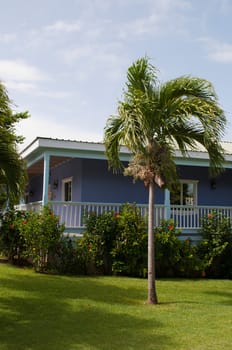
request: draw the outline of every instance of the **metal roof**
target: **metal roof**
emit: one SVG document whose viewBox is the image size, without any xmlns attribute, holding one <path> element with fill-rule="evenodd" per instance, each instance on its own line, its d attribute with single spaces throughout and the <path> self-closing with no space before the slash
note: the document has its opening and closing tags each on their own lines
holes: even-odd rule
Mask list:
<svg viewBox="0 0 232 350">
<path fill-rule="evenodd" d="M 43 165 L 44 152 L 46 152 L 51 156 L 50 163 L 51 167 L 55 167 L 63 162 L 75 157 L 79 158 L 100 159 L 107 159 L 105 152 L 104 143 L 100 142 L 78 141 L 74 140 L 60 139 L 42 137 L 38 137 L 21 152 L 21 156 L 27 161 L 28 171 L 31 175 L 41 172 Z M 209 157 L 207 152 L 202 145 L 198 145 L 198 149 L 189 151 L 187 157 L 183 157 L 180 151 L 177 149 L 175 154 L 176 164 L 182 165 L 205 166 L 209 166 Z M 221 143 L 225 153 L 226 167 L 232 168 L 232 142 L 223 141 Z M 130 158 L 130 153 L 126 147 L 121 147 L 120 154 L 120 159 L 127 162 Z"/>
</svg>

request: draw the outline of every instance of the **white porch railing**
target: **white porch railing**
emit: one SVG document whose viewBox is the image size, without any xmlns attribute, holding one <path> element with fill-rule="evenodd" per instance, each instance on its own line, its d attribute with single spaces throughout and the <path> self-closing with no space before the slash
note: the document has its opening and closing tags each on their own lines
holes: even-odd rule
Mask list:
<svg viewBox="0 0 232 350">
<path fill-rule="evenodd" d="M 162 219 L 172 218 L 177 228 L 187 230 L 200 229 L 202 218 L 213 212 L 219 213 L 223 216 L 229 217 L 232 222 L 232 207 L 199 206 L 185 206 L 173 205 L 169 207 L 165 207 L 164 205 L 155 205 L 154 207 L 155 225 L 158 226 Z M 59 202 L 51 201 L 49 204 L 55 215 L 59 216 L 60 222 L 64 224 L 66 228 L 84 229 L 84 219 L 87 213 L 94 212 L 100 214 L 106 211 L 110 211 L 119 212 L 122 205 L 122 203 L 103 203 L 69 202 Z M 33 203 L 18 205 L 15 209 L 24 210 L 33 210 L 37 211 L 41 209 L 42 205 L 42 201 Z M 143 216 L 147 216 L 148 212 L 148 206 L 143 204 L 136 204 Z"/>
<path fill-rule="evenodd" d="M 119 212 L 122 205 L 122 203 L 103 203 L 69 202 L 50 202 L 49 204 L 55 215 L 58 215 L 60 219 L 60 223 L 64 223 L 67 228 L 75 227 L 84 228 L 84 222 L 85 216 L 89 213 L 94 212 L 98 214 L 108 211 L 114 211 L 115 213 Z M 155 207 L 155 225 L 159 225 L 162 218 L 164 218 L 164 205 L 159 205 Z M 148 212 L 148 205 L 137 204 L 136 206 L 138 207 L 142 216 L 147 216 Z"/>
<path fill-rule="evenodd" d="M 201 227 L 202 218 L 214 212 L 221 215 L 221 217 L 229 217 L 232 222 L 232 207 L 227 207 L 205 206 L 180 206 L 176 205 L 176 206 L 172 205 L 170 210 L 171 216 L 170 214 L 171 217 L 174 221 L 177 228 L 184 229 L 200 229 Z"/>
<path fill-rule="evenodd" d="M 33 202 L 25 204 L 20 204 L 15 206 L 15 209 L 18 210 L 36 211 L 40 211 L 42 207 L 42 201 L 36 201 L 38 202 Z"/>
</svg>

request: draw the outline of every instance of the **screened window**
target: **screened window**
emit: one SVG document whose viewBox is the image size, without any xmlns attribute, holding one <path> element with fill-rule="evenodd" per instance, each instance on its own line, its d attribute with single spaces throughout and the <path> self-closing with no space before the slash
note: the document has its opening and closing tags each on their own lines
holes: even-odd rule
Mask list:
<svg viewBox="0 0 232 350">
<path fill-rule="evenodd" d="M 62 180 L 62 190 L 63 196 L 62 194 L 63 200 L 64 201 L 68 201 L 66 202 L 72 201 L 72 178 L 67 178 Z"/>
<path fill-rule="evenodd" d="M 181 180 L 174 190 L 171 192 L 170 196 L 171 204 L 176 205 L 189 205 L 189 206 L 193 205 L 197 205 L 197 183 L 199 182 L 192 180 Z"/>
</svg>

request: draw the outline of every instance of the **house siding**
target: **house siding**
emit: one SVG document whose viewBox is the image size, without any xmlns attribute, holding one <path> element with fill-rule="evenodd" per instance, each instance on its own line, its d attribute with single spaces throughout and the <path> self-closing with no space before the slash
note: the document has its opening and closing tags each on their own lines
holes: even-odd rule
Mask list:
<svg viewBox="0 0 232 350">
<path fill-rule="evenodd" d="M 214 180 L 215 184 L 215 188 L 212 188 L 211 184 L 211 180 L 209 176 L 209 172 L 208 168 L 204 167 L 180 166 L 178 169 L 178 174 L 179 178 L 184 179 L 198 180 L 198 205 L 228 206 L 232 206 L 232 169 L 225 169 L 225 171 Z"/>
<path fill-rule="evenodd" d="M 115 174 L 110 170 L 108 169 L 108 165 L 107 161 L 101 160 L 92 160 L 84 159 L 83 162 L 82 185 L 82 201 L 87 202 L 91 201 L 96 202 L 112 202 L 119 203 L 132 202 L 136 202 L 142 204 L 148 202 L 148 189 L 144 185 L 142 181 L 138 181 L 134 183 L 132 177 L 121 174 Z M 156 196 L 156 203 L 163 204 L 164 198 L 163 191 L 160 191 L 157 187 Z"/>
<path fill-rule="evenodd" d="M 106 160 L 74 158 L 63 163 L 57 167 L 50 170 L 51 199 L 55 201 L 62 201 L 62 180 L 66 178 L 72 177 L 72 202 L 91 202 L 116 203 L 135 202 L 141 204 L 147 204 L 148 200 L 148 189 L 146 189 L 142 181 L 138 181 L 134 183 L 132 177 L 121 174 L 114 174 L 108 167 L 108 163 Z M 198 200 L 197 205 L 232 206 L 232 188 L 231 184 L 232 174 L 232 169 L 227 169 L 219 176 L 215 179 L 215 189 L 212 188 L 207 167 L 181 166 L 177 166 L 177 172 L 179 179 L 198 180 Z M 43 179 L 43 175 L 31 177 L 27 192 L 32 193 L 29 197 L 30 203 L 42 200 Z M 156 187 L 155 196 L 155 204 L 164 204 L 164 192 L 160 188 Z M 58 187 L 53 189 L 53 183 L 58 181 Z"/>
</svg>

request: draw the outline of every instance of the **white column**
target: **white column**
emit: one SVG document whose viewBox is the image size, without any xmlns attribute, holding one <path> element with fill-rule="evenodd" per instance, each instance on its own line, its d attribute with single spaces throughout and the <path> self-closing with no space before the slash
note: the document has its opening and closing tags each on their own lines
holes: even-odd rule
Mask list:
<svg viewBox="0 0 232 350">
<path fill-rule="evenodd" d="M 169 220 L 171 216 L 170 198 L 170 191 L 167 189 L 165 189 L 164 192 L 164 201 L 165 209 L 164 216 L 165 220 Z"/>
<path fill-rule="evenodd" d="M 44 163 L 43 180 L 43 190 L 42 201 L 42 205 L 46 205 L 48 202 L 48 191 L 49 179 L 49 175 L 50 169 L 49 171 L 50 165 L 50 156 L 49 154 L 45 152 L 44 155 Z"/>
</svg>

